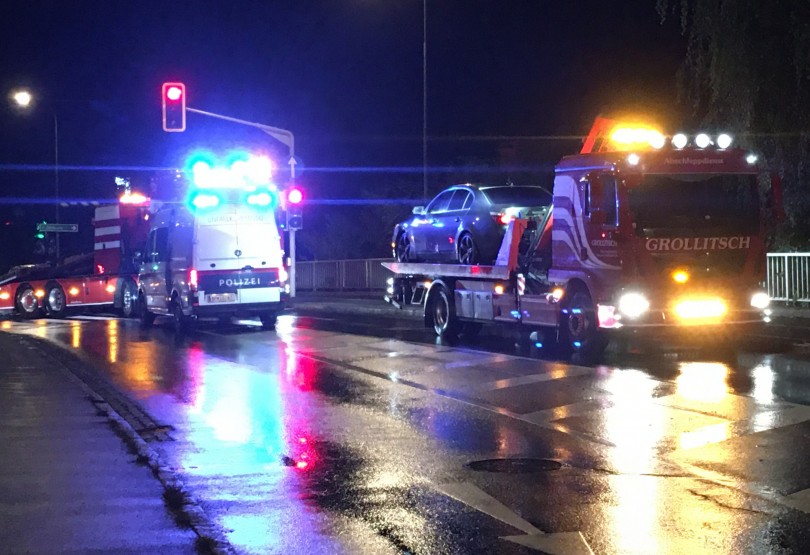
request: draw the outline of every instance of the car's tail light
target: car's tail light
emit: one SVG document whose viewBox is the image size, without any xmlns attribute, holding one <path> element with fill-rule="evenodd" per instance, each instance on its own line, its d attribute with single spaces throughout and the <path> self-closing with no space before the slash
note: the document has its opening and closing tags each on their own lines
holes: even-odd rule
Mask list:
<svg viewBox="0 0 810 555">
<path fill-rule="evenodd" d="M 197 270 L 192 268 L 188 270 L 188 282 L 190 287 L 192 291 L 196 291 L 198 287 L 198 274 Z"/>
<path fill-rule="evenodd" d="M 502 225 L 506 225 L 510 222 L 516 218 L 512 215 L 507 213 L 494 213 L 492 215 L 496 223 Z"/>
</svg>

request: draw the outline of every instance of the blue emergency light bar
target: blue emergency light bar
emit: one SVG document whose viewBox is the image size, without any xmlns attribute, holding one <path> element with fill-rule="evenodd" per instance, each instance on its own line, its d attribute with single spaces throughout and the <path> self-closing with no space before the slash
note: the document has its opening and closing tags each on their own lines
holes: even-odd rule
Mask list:
<svg viewBox="0 0 810 555">
<path fill-rule="evenodd" d="M 196 210 L 213 209 L 226 202 L 240 202 L 260 209 L 275 208 L 278 204 L 278 189 L 272 181 L 274 166 L 272 161 L 267 156 L 253 156 L 241 150 L 228 155 L 225 164 L 218 164 L 216 156 L 207 152 L 198 152 L 189 158 L 186 165 L 186 172 L 190 178 L 192 188 L 187 199 L 188 207 Z"/>
</svg>

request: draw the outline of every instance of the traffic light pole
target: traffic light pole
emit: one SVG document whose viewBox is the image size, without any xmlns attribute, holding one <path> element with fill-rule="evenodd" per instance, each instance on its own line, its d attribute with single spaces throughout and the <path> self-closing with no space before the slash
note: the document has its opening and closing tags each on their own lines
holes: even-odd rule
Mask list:
<svg viewBox="0 0 810 555">
<path fill-rule="evenodd" d="M 295 179 L 295 170 L 296 162 L 295 157 L 294 136 L 291 131 L 255 122 L 252 122 L 193 108 L 186 106 L 185 111 L 194 113 L 256 128 L 266 133 L 287 146 L 289 150 L 289 162 L 291 179 Z M 289 233 L 290 273 L 289 271 L 290 287 L 290 297 L 296 297 L 296 271 L 295 236 L 296 230 L 290 228 Z"/>
</svg>

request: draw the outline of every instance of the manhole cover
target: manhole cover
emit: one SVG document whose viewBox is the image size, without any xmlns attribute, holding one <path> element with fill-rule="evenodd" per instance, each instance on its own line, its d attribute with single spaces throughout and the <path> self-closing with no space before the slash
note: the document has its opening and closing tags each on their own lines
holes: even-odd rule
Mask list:
<svg viewBox="0 0 810 555">
<path fill-rule="evenodd" d="M 526 473 L 543 472 L 557 470 L 563 467 L 561 463 L 553 460 L 545 459 L 523 458 L 511 458 L 509 459 L 492 459 L 476 461 L 466 464 L 469 468 L 475 471 L 505 473 Z"/>
</svg>

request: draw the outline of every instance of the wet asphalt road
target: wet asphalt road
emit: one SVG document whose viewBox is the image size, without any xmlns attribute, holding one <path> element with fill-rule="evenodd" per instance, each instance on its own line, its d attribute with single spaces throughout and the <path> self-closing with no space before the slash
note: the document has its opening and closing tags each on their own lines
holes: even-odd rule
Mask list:
<svg viewBox="0 0 810 555">
<path fill-rule="evenodd" d="M 805 553 L 810 547 L 810 356 L 800 350 L 713 355 L 705 353 L 609 355 L 602 365 L 580 366 L 557 360 L 519 357 L 505 338 L 484 334 L 472 344 L 442 345 L 408 319 L 313 315 L 280 317 L 277 331 L 264 331 L 256 325 L 202 326 L 185 337 L 176 338 L 170 321 L 158 321 L 154 330 L 140 330 L 136 322 L 108 318 L 2 323 L 0 329 L 45 337 L 82 356 L 128 396 L 137 401 L 165 433 L 148 438 L 193 490 L 208 514 L 225 529 L 232 544 L 242 553 L 702 553 Z"/>
</svg>

